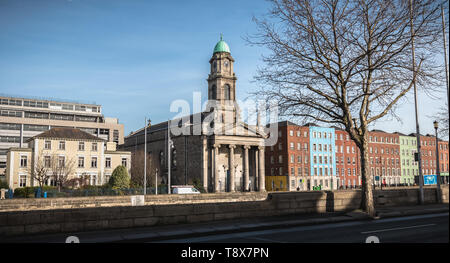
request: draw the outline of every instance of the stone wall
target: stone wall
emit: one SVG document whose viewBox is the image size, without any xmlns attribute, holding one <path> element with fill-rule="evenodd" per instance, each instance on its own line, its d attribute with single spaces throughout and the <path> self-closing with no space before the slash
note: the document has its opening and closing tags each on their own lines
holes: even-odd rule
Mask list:
<svg viewBox="0 0 450 263">
<path fill-rule="evenodd" d="M 96 197 L 82 197 L 60 198 L 43 198 L 35 199 L 21 198 L 0 200 L 0 212 L 13 211 L 24 211 L 37 210 L 60 209 L 89 208 L 94 208 L 120 206 L 131 206 L 131 196 L 98 196 Z M 267 193 L 252 192 L 250 193 L 234 192 L 236 193 L 223 193 L 203 194 L 181 195 L 174 194 L 170 195 L 147 195 L 145 198 L 145 205 L 151 205 L 174 204 L 210 203 L 233 202 L 258 201 L 264 201 L 267 197 Z"/>
<path fill-rule="evenodd" d="M 118 206 L 105 206 L 104 199 L 99 198 L 91 202 L 98 206 L 85 208 L 76 208 L 64 209 L 64 201 L 70 204 L 73 200 L 59 200 L 59 209 L 42 210 L 18 211 L 0 212 L 0 241 L 2 236 L 35 234 L 44 233 L 74 232 L 107 229 L 139 227 L 184 223 L 193 223 L 242 218 L 293 214 L 320 213 L 331 211 L 348 211 L 358 208 L 361 200 L 361 190 L 348 190 L 346 191 L 292 192 L 262 193 L 248 193 L 189 195 L 158 196 L 146 197 L 146 206 L 131 206 L 125 202 L 125 197 L 113 197 L 117 201 Z M 413 205 L 418 203 L 418 189 L 401 189 L 397 190 L 375 191 L 376 206 Z M 425 203 L 434 203 L 436 199 L 436 190 L 432 188 L 425 188 Z M 444 202 L 448 203 L 448 186 L 444 186 L 442 193 Z M 176 204 L 164 204 L 169 200 Z M 3 207 L 4 200 L 0 204 Z M 87 199 L 80 198 L 79 201 Z M 229 195 L 230 199 L 226 201 Z"/>
</svg>

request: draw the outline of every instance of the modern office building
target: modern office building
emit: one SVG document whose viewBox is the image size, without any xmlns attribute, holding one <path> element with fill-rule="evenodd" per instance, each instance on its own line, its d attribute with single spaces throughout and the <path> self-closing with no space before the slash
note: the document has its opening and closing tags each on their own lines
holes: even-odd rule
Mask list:
<svg viewBox="0 0 450 263">
<path fill-rule="evenodd" d="M 18 148 L 25 147 L 25 142 L 31 137 L 55 127 L 64 127 L 77 128 L 102 139 L 109 142 L 115 142 L 119 144 L 123 144 L 124 125 L 118 122 L 117 118 L 103 117 L 101 105 L 67 102 L 45 99 L 34 99 L 22 97 L 14 97 L 0 96 L 0 177 L 5 174 L 6 162 L 6 155 L 9 148 L 13 147 Z"/>
<path fill-rule="evenodd" d="M 78 129 L 70 128 L 53 128 L 26 140 L 27 147 L 9 149 L 7 155 L 6 181 L 11 189 L 28 186 L 37 186 L 40 180 L 45 185 L 54 185 L 59 181 L 58 185 L 77 187 L 84 184 L 91 185 L 101 185 L 107 183 L 113 171 L 117 166 L 122 165 L 129 170 L 131 166 L 131 153 L 126 151 L 116 151 L 116 142 L 108 142 L 95 136 Z"/>
</svg>

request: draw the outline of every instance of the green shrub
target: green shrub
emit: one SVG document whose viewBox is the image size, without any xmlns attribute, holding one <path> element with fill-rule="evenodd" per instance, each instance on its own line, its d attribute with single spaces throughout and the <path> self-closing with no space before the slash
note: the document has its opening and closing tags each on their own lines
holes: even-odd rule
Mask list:
<svg viewBox="0 0 450 263">
<path fill-rule="evenodd" d="M 9 189 L 9 187 L 7 183 L 5 182 L 7 181 L 0 180 L 0 189 Z"/>
<path fill-rule="evenodd" d="M 125 167 L 121 165 L 115 168 L 110 178 L 109 182 L 109 186 L 113 189 L 120 189 L 129 188 L 130 186 L 130 178 L 127 171 L 126 167 Z"/>
<path fill-rule="evenodd" d="M 196 189 L 200 191 L 200 193 L 206 193 L 206 191 L 201 183 L 202 182 L 198 179 L 196 178 L 194 179 L 193 180 L 193 185 Z"/>
</svg>

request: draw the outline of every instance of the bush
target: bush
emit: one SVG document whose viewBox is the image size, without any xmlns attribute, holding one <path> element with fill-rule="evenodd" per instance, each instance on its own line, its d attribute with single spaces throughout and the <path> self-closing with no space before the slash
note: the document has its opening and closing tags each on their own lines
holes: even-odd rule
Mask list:
<svg viewBox="0 0 450 263">
<path fill-rule="evenodd" d="M 0 189 L 9 189 L 9 187 L 7 183 L 5 183 L 7 182 L 0 179 Z"/>
<path fill-rule="evenodd" d="M 39 187 L 37 186 L 33 187 L 28 187 L 16 188 L 14 191 L 14 197 L 30 198 L 34 198 L 36 192 Z M 51 192 L 56 190 L 57 188 L 58 187 L 50 186 L 43 186 L 41 190 L 41 197 L 45 196 L 44 195 L 44 192 Z"/>
<path fill-rule="evenodd" d="M 127 171 L 126 167 L 125 167 L 121 165 L 117 167 L 116 167 L 113 172 L 111 176 L 108 185 L 113 189 L 120 189 L 129 188 L 130 186 L 130 178 Z"/>
<path fill-rule="evenodd" d="M 200 193 L 206 193 L 206 192 L 202 184 L 201 185 L 201 181 L 199 179 L 195 178 L 194 180 L 193 178 L 193 185 L 196 189 L 200 191 Z"/>
</svg>

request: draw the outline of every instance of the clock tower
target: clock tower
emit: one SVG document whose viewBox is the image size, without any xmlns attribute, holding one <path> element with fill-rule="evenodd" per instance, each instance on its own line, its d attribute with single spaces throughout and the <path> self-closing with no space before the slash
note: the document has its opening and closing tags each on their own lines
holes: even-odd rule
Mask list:
<svg viewBox="0 0 450 263">
<path fill-rule="evenodd" d="M 208 79 L 208 100 L 216 100 L 223 105 L 227 104 L 227 101 L 235 102 L 235 85 L 237 79 L 233 70 L 233 66 L 234 60 L 231 55 L 229 47 L 225 41 L 222 40 L 222 35 L 220 41 L 216 45 L 213 52 L 213 55 L 209 62 L 210 64 L 210 73 Z"/>
<path fill-rule="evenodd" d="M 208 82 L 208 108 L 214 107 L 216 114 L 216 121 L 226 124 L 236 123 L 238 115 L 237 113 L 236 96 L 236 77 L 233 68 L 234 60 L 230 52 L 228 44 L 224 41 L 221 36 L 220 41 L 215 46 L 212 57 L 209 62 L 210 64 L 210 73 L 207 80 Z"/>
</svg>

